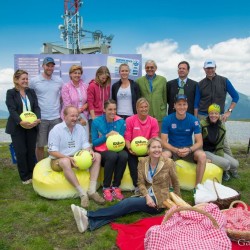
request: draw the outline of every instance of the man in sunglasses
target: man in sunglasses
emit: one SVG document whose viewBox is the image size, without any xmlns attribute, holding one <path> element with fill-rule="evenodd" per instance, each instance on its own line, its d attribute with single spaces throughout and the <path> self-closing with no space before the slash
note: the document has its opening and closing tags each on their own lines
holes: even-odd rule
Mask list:
<svg viewBox="0 0 250 250">
<path fill-rule="evenodd" d="M 146 98 L 149 103 L 149 115 L 152 116 L 157 119 L 159 126 L 159 128 L 161 128 L 161 124 L 164 116 L 166 116 L 167 106 L 167 97 L 166 93 L 167 89 L 167 81 L 165 77 L 156 74 L 157 66 L 154 60 L 150 60 L 146 61 L 145 66 L 146 75 L 136 80 L 137 84 L 139 85 L 141 96 L 142 97 Z"/>
</svg>

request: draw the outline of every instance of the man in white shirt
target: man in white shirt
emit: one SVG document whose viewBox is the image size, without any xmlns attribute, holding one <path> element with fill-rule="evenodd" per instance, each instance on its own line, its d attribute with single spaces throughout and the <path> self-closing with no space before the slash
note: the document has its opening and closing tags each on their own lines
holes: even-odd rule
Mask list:
<svg viewBox="0 0 250 250">
<path fill-rule="evenodd" d="M 93 200 L 98 204 L 104 204 L 105 200 L 96 192 L 97 181 L 99 174 L 101 159 L 101 155 L 98 153 L 94 153 L 90 146 L 86 132 L 81 125 L 77 124 L 78 118 L 78 111 L 74 106 L 70 106 L 65 108 L 64 113 L 64 121 L 54 126 L 54 128 L 50 131 L 48 141 L 48 151 L 51 159 L 51 168 L 55 171 L 63 171 L 66 179 L 68 180 L 70 184 L 74 186 L 77 190 L 81 199 L 81 207 L 88 207 L 89 203 L 89 198 Z M 93 163 L 89 170 L 90 174 L 90 183 L 88 191 L 82 189 L 74 172 L 71 168 L 77 168 L 73 157 L 76 152 L 83 149 L 90 152 L 93 158 Z"/>
<path fill-rule="evenodd" d="M 51 129 L 57 124 L 61 122 L 60 115 L 60 103 L 61 89 L 63 85 L 63 80 L 59 77 L 53 75 L 54 70 L 55 66 L 55 62 L 53 58 L 49 57 L 44 58 L 42 68 L 43 66 L 44 71 L 43 73 L 35 77 L 30 80 L 30 88 L 34 89 L 36 93 L 38 99 L 38 103 L 41 110 L 41 122 L 39 125 L 39 130 L 37 140 L 36 156 L 38 161 L 42 160 L 44 157 L 44 146 L 46 146 L 48 141 L 48 135 Z"/>
</svg>

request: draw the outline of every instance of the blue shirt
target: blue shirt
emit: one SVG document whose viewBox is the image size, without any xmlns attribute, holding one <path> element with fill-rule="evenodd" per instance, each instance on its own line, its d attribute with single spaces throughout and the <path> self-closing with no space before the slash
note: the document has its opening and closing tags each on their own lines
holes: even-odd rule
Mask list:
<svg viewBox="0 0 250 250">
<path fill-rule="evenodd" d="M 153 80 L 155 79 L 156 75 L 156 73 L 153 77 L 149 77 L 147 74 L 146 77 L 149 83 L 150 92 L 154 91 L 153 90 Z"/>
<path fill-rule="evenodd" d="M 187 81 L 187 78 L 184 79 L 184 80 L 182 80 L 180 78 L 178 78 L 178 85 L 180 89 L 182 86 L 181 86 L 181 82 L 183 81 L 186 84 Z M 184 86 L 183 87 L 184 87 Z"/>
<path fill-rule="evenodd" d="M 168 134 L 168 143 L 175 147 L 180 148 L 189 146 L 193 145 L 192 135 L 195 134 L 200 134 L 201 132 L 200 124 L 197 118 L 191 114 L 190 113 L 186 113 L 186 117 L 182 120 L 177 119 L 176 116 L 176 112 L 164 117 L 162 124 L 162 131 L 160 131 L 164 134 Z"/>
</svg>

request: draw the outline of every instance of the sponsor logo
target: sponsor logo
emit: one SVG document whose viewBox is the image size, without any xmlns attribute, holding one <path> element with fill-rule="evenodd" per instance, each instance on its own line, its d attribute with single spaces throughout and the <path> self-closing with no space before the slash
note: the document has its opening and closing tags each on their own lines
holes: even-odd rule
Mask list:
<svg viewBox="0 0 250 250">
<path fill-rule="evenodd" d="M 116 149 L 123 148 L 125 146 L 125 142 L 113 142 L 112 144 L 114 149 Z"/>
<path fill-rule="evenodd" d="M 147 141 L 146 141 L 138 140 L 140 141 L 135 141 L 135 144 L 147 144 Z"/>
<path fill-rule="evenodd" d="M 113 142 L 113 145 L 119 145 L 117 146 L 121 145 L 124 145 L 124 142 Z"/>
<path fill-rule="evenodd" d="M 175 129 L 177 128 L 177 124 L 172 124 L 172 128 Z"/>
</svg>

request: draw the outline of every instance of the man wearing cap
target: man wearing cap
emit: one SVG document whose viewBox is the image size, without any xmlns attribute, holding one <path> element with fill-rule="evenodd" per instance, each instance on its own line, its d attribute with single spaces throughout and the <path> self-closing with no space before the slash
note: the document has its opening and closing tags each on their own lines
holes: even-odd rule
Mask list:
<svg viewBox="0 0 250 250">
<path fill-rule="evenodd" d="M 166 93 L 167 89 L 167 81 L 165 77 L 156 74 L 157 67 L 156 62 L 152 60 L 148 60 L 147 62 L 146 60 L 145 67 L 146 75 L 137 79 L 136 81 L 140 89 L 141 97 L 144 97 L 149 103 L 149 115 L 157 119 L 159 126 L 160 129 L 161 127 L 162 120 L 165 115 L 166 115 L 167 107 L 167 97 Z"/>
<path fill-rule="evenodd" d="M 57 124 L 61 122 L 60 115 L 60 92 L 63 84 L 63 80 L 58 76 L 54 76 L 53 74 L 55 66 L 55 62 L 53 58 L 49 57 L 45 57 L 43 61 L 43 65 L 42 66 L 44 71 L 39 75 L 35 77 L 30 80 L 30 88 L 33 88 L 35 91 L 38 99 L 38 103 L 41 110 L 41 122 L 39 126 L 39 130 L 37 140 L 36 156 L 38 161 L 42 160 L 44 157 L 44 146 L 46 146 L 48 142 L 48 135 L 50 130 Z"/>
<path fill-rule="evenodd" d="M 196 176 L 196 181 L 195 186 L 201 182 L 205 171 L 206 163 L 206 154 L 202 149 L 203 143 L 201 131 L 199 122 L 197 118 L 191 114 L 187 113 L 188 105 L 187 99 L 186 95 L 182 94 L 178 94 L 175 99 L 174 107 L 176 112 L 164 117 L 162 125 L 162 129 L 161 136 L 163 146 L 165 150 L 162 155 L 167 158 L 171 157 L 175 160 L 182 159 L 190 162 L 197 161 Z M 192 137 L 194 134 L 194 145 Z"/>
<path fill-rule="evenodd" d="M 200 120 L 204 118 L 208 115 L 208 108 L 212 103 L 216 103 L 220 106 L 221 114 L 221 118 L 223 122 L 226 122 L 228 118 L 231 114 L 237 103 L 239 99 L 239 94 L 235 89 L 230 81 L 225 77 L 215 74 L 216 68 L 216 64 L 214 60 L 205 60 L 204 69 L 206 77 L 199 82 L 198 87 L 199 88 L 198 95 L 198 117 Z M 228 109 L 225 112 L 225 104 L 227 92 L 231 97 L 232 101 Z M 224 144 L 224 150 L 227 154 L 232 155 L 228 142 L 225 139 Z"/>
<path fill-rule="evenodd" d="M 178 65 L 178 78 L 173 80 L 169 81 L 167 85 L 167 92 L 168 110 L 168 114 L 175 112 L 174 105 L 174 99 L 177 94 L 184 94 L 187 96 L 188 104 L 188 108 L 187 112 L 188 112 L 194 115 L 195 108 L 197 111 L 197 103 L 196 98 L 197 100 L 198 86 L 198 82 L 195 81 L 189 78 L 188 77 L 190 66 L 188 62 L 186 61 L 181 61 Z"/>
</svg>

